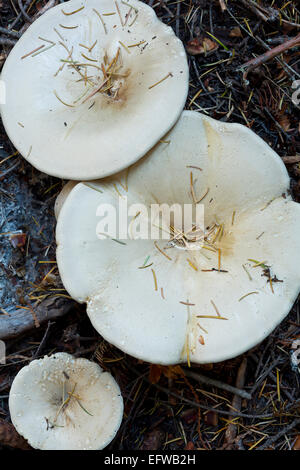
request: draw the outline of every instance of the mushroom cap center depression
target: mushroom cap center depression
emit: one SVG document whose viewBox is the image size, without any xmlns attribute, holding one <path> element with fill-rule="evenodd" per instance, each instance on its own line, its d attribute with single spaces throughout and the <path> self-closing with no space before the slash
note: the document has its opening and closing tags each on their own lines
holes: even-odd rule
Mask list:
<svg viewBox="0 0 300 470">
<path fill-rule="evenodd" d="M 90 413 L 84 408 L 84 390 L 79 390 L 78 384 L 72 380 L 70 378 L 66 372 L 63 372 L 63 377 L 56 382 L 55 390 L 51 390 L 48 400 L 50 405 L 54 407 L 55 413 L 50 416 L 45 416 L 48 428 L 52 428 L 71 422 L 75 427 L 77 422 L 73 422 L 72 415 L 77 412 L 76 407 L 79 407 L 88 414 Z"/>
<path fill-rule="evenodd" d="M 73 98 L 72 106 L 80 106 L 89 101 L 91 107 L 95 106 L 105 107 L 117 103 L 122 106 L 129 95 L 133 92 L 135 85 L 135 80 L 131 73 L 132 68 L 132 64 L 127 65 L 125 54 L 121 51 L 121 47 L 112 46 L 107 50 L 103 50 L 103 55 L 100 67 L 92 62 L 82 63 L 74 62 L 72 50 L 67 49 L 70 58 L 64 62 L 71 74 L 66 74 L 67 85 L 66 88 Z M 62 97 L 55 91 L 56 96 L 63 104 L 68 105 Z M 80 86 L 78 90 L 78 83 Z"/>
</svg>

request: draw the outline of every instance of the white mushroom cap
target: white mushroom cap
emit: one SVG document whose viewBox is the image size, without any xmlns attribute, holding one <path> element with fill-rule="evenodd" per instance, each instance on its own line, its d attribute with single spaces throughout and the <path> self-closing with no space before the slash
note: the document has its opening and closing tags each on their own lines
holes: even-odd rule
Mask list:
<svg viewBox="0 0 300 470">
<path fill-rule="evenodd" d="M 159 21 L 153 9 L 141 1 L 117 2 L 110 0 L 72 0 L 52 8 L 30 26 L 12 50 L 4 65 L 1 78 L 6 84 L 6 103 L 0 106 L 2 119 L 9 138 L 22 155 L 34 166 L 45 173 L 67 179 L 86 180 L 103 177 L 124 169 L 144 155 L 176 122 L 184 106 L 188 89 L 188 67 L 184 47 L 171 28 Z M 106 72 L 101 71 L 102 64 Z"/>
<path fill-rule="evenodd" d="M 263 340 L 288 313 L 299 291 L 300 285 L 300 205 L 292 201 L 288 194 L 289 178 L 281 159 L 266 143 L 250 130 L 242 125 L 222 123 L 195 112 L 185 112 L 170 133 L 146 157 L 129 169 L 127 194 L 120 176 L 94 184 L 102 193 L 80 183 L 74 188 L 63 207 L 57 224 L 57 261 L 63 283 L 70 295 L 78 301 L 87 303 L 87 312 L 96 330 L 107 340 L 131 355 L 153 363 L 172 364 L 188 360 L 200 363 L 217 362 L 239 355 Z M 152 240 L 124 240 L 125 246 L 111 239 L 101 240 L 96 237 L 96 211 L 99 204 L 108 203 L 118 207 L 118 192 L 128 196 L 128 206 L 133 203 L 154 204 L 193 204 L 190 178 L 192 172 L 194 195 L 204 204 L 207 233 L 212 230 L 209 240 L 212 249 L 187 250 L 160 239 L 156 244 L 169 258 L 159 251 Z M 264 264 L 269 267 L 273 282 L 263 275 Z M 217 309 L 226 320 L 218 319 Z M 141 269 L 146 259 L 149 267 Z M 265 263 L 259 265 L 250 259 Z"/>
<path fill-rule="evenodd" d="M 83 358 L 76 359 L 71 355 L 64 353 L 58 353 L 48 357 L 33 361 L 27 366 L 21 369 L 15 378 L 10 391 L 9 404 L 11 419 L 18 433 L 26 439 L 32 447 L 44 450 L 93 450 L 102 449 L 109 444 L 116 434 L 120 426 L 123 414 L 123 402 L 120 389 L 110 373 L 104 371 L 96 364 Z"/>
<path fill-rule="evenodd" d="M 55 200 L 54 211 L 56 219 L 58 219 L 59 214 L 64 203 L 66 199 L 74 187 L 76 186 L 77 182 L 73 181 L 68 181 L 63 187 L 62 189 Z"/>
</svg>

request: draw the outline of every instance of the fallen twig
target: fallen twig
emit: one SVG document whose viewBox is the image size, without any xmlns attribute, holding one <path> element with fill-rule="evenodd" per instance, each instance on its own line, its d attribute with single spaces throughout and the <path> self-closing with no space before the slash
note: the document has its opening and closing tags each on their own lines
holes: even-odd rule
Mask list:
<svg viewBox="0 0 300 470">
<path fill-rule="evenodd" d="M 225 0 L 219 0 L 220 7 L 222 12 L 226 11 L 227 7 L 225 3 Z"/>
<path fill-rule="evenodd" d="M 27 310 L 19 309 L 14 312 L 9 316 L 1 318 L 0 327 L 0 339 L 8 339 L 16 337 L 21 334 L 34 328 L 35 327 L 35 323 L 31 313 Z M 47 299 L 38 306 L 35 310 L 36 316 L 40 324 L 48 320 L 49 321 L 67 314 L 74 305 L 74 303 L 60 297 L 54 297 Z"/>
<path fill-rule="evenodd" d="M 212 379 L 201 374 L 185 369 L 184 368 L 185 375 L 192 378 L 197 381 L 201 383 L 205 383 L 209 385 L 217 387 L 217 388 L 225 390 L 238 396 L 242 398 L 245 398 L 249 400 L 251 399 L 251 394 L 245 391 L 222 382 L 215 379 Z"/>
<path fill-rule="evenodd" d="M 296 28 L 300 28 L 300 24 L 287 20 L 281 17 L 279 11 L 274 8 L 270 7 L 264 7 L 260 5 L 252 0 L 240 0 L 240 1 L 245 7 L 249 9 L 261 20 L 265 22 L 273 22 L 277 20 L 282 24 L 283 23 Z"/>
<path fill-rule="evenodd" d="M 274 443 L 288 432 L 290 431 L 298 425 L 300 424 L 300 418 L 298 418 L 293 421 L 293 422 L 282 429 L 274 436 L 273 436 L 266 441 L 260 446 L 255 448 L 258 450 L 263 450 L 267 448 Z"/>
<path fill-rule="evenodd" d="M 9 45 L 13 46 L 15 45 L 17 41 L 12 39 L 6 38 L 0 38 L 0 45 Z"/>
<path fill-rule="evenodd" d="M 250 10 L 260 19 L 266 22 L 270 20 L 274 20 L 278 15 L 274 15 L 274 14 L 270 17 L 269 12 L 270 14 L 270 9 L 267 9 L 250 0 L 239 0 L 244 6 Z"/>
<path fill-rule="evenodd" d="M 27 22 L 32 23 L 33 21 L 33 19 L 27 14 L 25 10 L 27 5 L 27 3 L 24 8 L 22 0 L 18 0 L 18 5 L 24 18 Z"/>
<path fill-rule="evenodd" d="M 12 171 L 17 167 L 19 166 L 20 162 L 21 161 L 17 161 L 16 163 L 6 170 L 0 173 L 0 178 L 2 178 L 8 174 Z"/>
<path fill-rule="evenodd" d="M 245 70 L 243 77 L 245 80 L 248 73 L 260 65 L 272 59 L 286 51 L 296 46 L 300 45 L 300 33 L 293 38 L 288 40 L 277 46 L 273 48 L 268 50 L 263 54 L 247 62 L 240 67 L 240 70 Z"/>
<path fill-rule="evenodd" d="M 15 19 L 9 26 L 10 29 L 13 29 L 14 27 L 19 21 L 22 17 L 23 16 L 22 12 L 20 12 Z M 24 6 L 23 7 L 23 8 L 26 12 L 26 9 L 30 6 L 31 2 L 31 0 L 27 0 Z"/>
<path fill-rule="evenodd" d="M 32 360 L 33 360 L 40 356 L 40 354 L 44 347 L 46 342 L 49 335 L 50 328 L 54 323 L 55 322 L 51 323 L 49 320 L 48 323 L 46 330 L 42 339 L 36 351 L 33 356 Z"/>
<path fill-rule="evenodd" d="M 35 20 L 41 16 L 47 11 L 57 4 L 58 3 L 57 0 L 49 0 L 44 7 L 39 10 L 33 17 L 33 20 Z"/>
<path fill-rule="evenodd" d="M 2 27 L 0 27 L 0 33 L 11 36 L 15 38 L 19 39 L 21 35 L 20 33 L 16 31 L 12 31 L 6 28 Z"/>
<path fill-rule="evenodd" d="M 237 433 L 237 427 L 236 423 L 231 422 L 228 426 L 225 433 L 225 437 L 224 448 L 229 449 L 233 448 L 234 443 Z M 236 384 L 237 389 L 242 389 L 245 383 L 245 377 L 247 365 L 247 358 L 244 358 L 240 365 L 237 373 Z M 237 411 L 241 411 L 241 403 L 242 401 L 239 395 L 235 394 L 232 401 L 232 408 Z"/>
</svg>

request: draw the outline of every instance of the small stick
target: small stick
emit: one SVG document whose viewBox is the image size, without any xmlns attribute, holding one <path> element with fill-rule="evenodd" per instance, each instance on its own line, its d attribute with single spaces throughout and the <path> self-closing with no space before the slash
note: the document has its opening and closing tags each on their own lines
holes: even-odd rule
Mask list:
<svg viewBox="0 0 300 470">
<path fill-rule="evenodd" d="M 63 104 L 68 107 L 74 107 L 74 105 L 69 104 L 63 101 L 58 95 L 55 89 L 53 92 L 57 99 Z"/>
<path fill-rule="evenodd" d="M 138 12 L 137 12 L 133 20 L 128 26 L 131 27 L 134 23 L 136 20 L 138 16 Z"/>
<path fill-rule="evenodd" d="M 0 33 L 1 33 L 12 36 L 13 37 L 17 39 L 19 39 L 21 37 L 21 33 L 14 31 L 9 30 L 3 27 L 0 27 Z"/>
<path fill-rule="evenodd" d="M 55 322 L 50 323 L 52 322 L 48 321 L 47 327 L 43 337 L 37 349 L 32 358 L 32 360 L 33 360 L 40 356 L 40 354 L 45 345 L 45 343 L 47 339 L 49 334 L 50 328 L 54 323 Z"/>
<path fill-rule="evenodd" d="M 173 76 L 171 72 L 170 71 L 167 75 L 160 80 L 154 84 L 148 87 L 148 89 L 152 89 L 153 88 L 164 81 L 165 80 L 169 77 L 171 76 L 171 77 Z"/>
<path fill-rule="evenodd" d="M 98 40 L 97 39 L 89 49 L 88 49 L 90 53 L 91 53 L 96 44 L 97 44 Z"/>
<path fill-rule="evenodd" d="M 154 270 L 153 269 L 152 267 L 151 269 L 154 281 L 154 283 L 155 291 L 156 291 L 158 290 L 157 281 L 156 275 Z"/>
<path fill-rule="evenodd" d="M 273 436 L 266 441 L 261 446 L 257 447 L 257 450 L 263 450 L 270 447 L 271 445 L 272 444 L 278 440 L 278 439 L 286 434 L 300 424 L 300 418 L 297 418 L 290 424 L 282 429 L 274 436 Z"/>
<path fill-rule="evenodd" d="M 261 55 L 252 59 L 244 64 L 239 68 L 242 70 L 246 70 L 244 73 L 244 80 L 248 73 L 260 65 L 272 59 L 286 51 L 300 44 L 300 32 L 298 35 L 291 39 L 267 51 Z"/>
<path fill-rule="evenodd" d="M 227 7 L 224 0 L 219 0 L 219 2 L 222 12 L 226 11 L 227 9 Z"/>
<path fill-rule="evenodd" d="M 235 438 L 237 434 L 237 424 L 231 422 L 228 426 L 225 433 L 225 442 L 224 447 L 228 448 L 232 446 Z M 239 368 L 237 373 L 236 384 L 237 390 L 243 389 L 245 382 L 245 377 L 247 365 L 247 358 L 244 358 Z M 240 411 L 242 403 L 241 396 L 235 393 L 232 401 L 232 408 L 236 411 Z"/>
<path fill-rule="evenodd" d="M 120 20 L 121 26 L 123 27 L 124 25 L 121 14 L 118 3 L 117 2 L 116 0 L 115 2 L 116 7 Z"/>
<path fill-rule="evenodd" d="M 40 46 L 28 53 L 21 57 L 21 59 L 24 59 L 36 52 L 45 47 L 45 45 L 42 45 Z"/>
<path fill-rule="evenodd" d="M 52 44 L 48 46 L 33 54 L 32 53 L 32 57 L 34 57 L 54 47 L 55 46 L 55 42 L 54 44 Z"/>
<path fill-rule="evenodd" d="M 55 42 L 44 38 L 39 36 L 39 39 L 43 41 L 47 42 L 54 45 L 57 44 Z"/>
<path fill-rule="evenodd" d="M 81 53 L 81 56 L 87 60 L 94 62 L 98 62 L 97 59 L 94 59 L 90 58 L 83 53 Z"/>
<path fill-rule="evenodd" d="M 234 225 L 234 223 L 236 211 L 233 211 L 232 216 L 232 225 Z"/>
<path fill-rule="evenodd" d="M 221 316 L 219 311 L 214 302 L 212 301 L 214 300 L 211 300 L 211 304 L 212 304 L 216 312 L 219 317 Z"/>
<path fill-rule="evenodd" d="M 244 270 L 248 276 L 249 280 L 252 281 L 253 280 L 252 277 L 249 272 L 245 266 L 246 265 L 242 265 L 242 266 Z"/>
<path fill-rule="evenodd" d="M 78 25 L 74 26 L 67 26 L 60 24 L 59 25 L 60 27 L 66 29 L 74 29 L 78 28 Z"/>
<path fill-rule="evenodd" d="M 70 12 L 66 12 L 63 10 L 61 10 L 62 12 L 65 16 L 69 16 L 74 14 L 84 9 L 85 8 L 83 5 L 82 7 L 77 9 L 77 10 Z"/>
<path fill-rule="evenodd" d="M 229 271 L 225 270 L 220 269 L 220 270 L 216 268 L 213 268 L 209 269 L 201 269 L 202 272 L 216 272 L 225 273 L 229 273 L 227 272 Z"/>
<path fill-rule="evenodd" d="M 125 0 L 121 0 L 121 3 L 127 6 L 132 9 L 134 9 L 134 10 L 137 14 L 138 10 L 138 9 L 134 7 L 130 4 L 129 3 L 124 1 Z"/>
<path fill-rule="evenodd" d="M 247 8 L 253 12 L 259 19 L 265 21 L 266 23 L 269 19 L 269 17 L 265 15 L 268 13 L 267 10 L 254 2 L 250 0 L 240 0 L 244 5 Z"/>
<path fill-rule="evenodd" d="M 122 42 L 120 40 L 119 43 L 127 52 L 128 53 L 130 54 L 131 53 L 127 46 Z"/>
<path fill-rule="evenodd" d="M 101 90 L 102 87 L 106 84 L 109 79 L 110 78 L 108 78 L 104 80 L 100 86 L 99 86 L 89 95 L 88 96 L 83 102 L 84 103 L 90 98 L 94 96 L 97 92 Z"/>
<path fill-rule="evenodd" d="M 124 26 L 126 26 L 127 23 L 130 15 L 133 8 L 134 7 L 130 7 L 129 11 L 126 13 L 125 18 Z"/>
<path fill-rule="evenodd" d="M 199 96 L 203 90 L 202 91 L 202 87 L 193 97 L 190 101 L 189 106 L 190 108 L 191 106 L 194 102 Z"/>
<path fill-rule="evenodd" d="M 191 267 L 196 271 L 198 271 L 197 265 L 196 267 L 195 264 L 189 259 L 187 259 L 188 262 Z"/>
<path fill-rule="evenodd" d="M 24 19 L 30 23 L 34 22 L 33 21 L 33 19 L 27 14 L 25 10 L 26 6 L 25 4 L 25 9 L 22 2 L 22 0 L 18 0 L 18 4 L 22 14 L 24 18 Z"/>
<path fill-rule="evenodd" d="M 155 240 L 154 244 L 158 251 L 165 256 L 168 260 L 172 260 L 158 245 L 156 241 Z"/>
<path fill-rule="evenodd" d="M 197 203 L 195 192 L 193 180 L 193 174 L 194 173 L 190 172 L 190 182 L 191 192 L 194 204 L 198 204 Z"/>
<path fill-rule="evenodd" d="M 202 197 L 198 200 L 197 199 L 197 204 L 201 202 L 207 195 L 209 191 L 209 189 L 208 187 L 205 193 L 204 193 Z"/>
<path fill-rule="evenodd" d="M 53 29 L 62 41 L 62 43 L 59 43 L 64 46 L 68 52 L 69 52 L 69 51 L 65 45 L 64 43 L 64 39 L 63 37 L 56 28 L 53 28 Z"/>
<path fill-rule="evenodd" d="M 147 265 L 138 267 L 138 269 L 144 269 L 149 267 L 153 265 L 153 262 Z"/>
<path fill-rule="evenodd" d="M 228 320 L 228 318 L 223 317 L 219 316 L 207 315 L 198 315 L 195 317 L 199 318 L 214 319 L 224 320 Z"/>
<path fill-rule="evenodd" d="M 100 20 L 103 26 L 105 34 L 107 34 L 107 30 L 106 25 L 103 19 L 102 18 L 101 14 L 95 9 L 93 7 L 93 11 L 96 13 Z"/>
<path fill-rule="evenodd" d="M 17 40 L 13 39 L 4 38 L 0 38 L 0 45 L 5 45 L 14 46 L 16 44 Z"/>
<path fill-rule="evenodd" d="M 185 375 L 191 378 L 192 378 L 198 382 L 207 384 L 229 392 L 246 399 L 249 400 L 252 398 L 250 394 L 240 388 L 234 387 L 218 380 L 207 377 L 197 372 L 197 373 L 194 372 L 190 370 L 184 369 Z"/>
<path fill-rule="evenodd" d="M 252 291 L 254 292 L 250 292 L 246 294 L 241 297 L 240 296 L 239 302 L 248 296 L 254 294 L 259 294 L 259 292 L 257 291 Z"/>
<path fill-rule="evenodd" d="M 128 48 L 136 47 L 146 42 L 147 41 L 142 40 L 144 41 L 140 41 L 139 43 L 133 44 L 128 46 Z"/>
<path fill-rule="evenodd" d="M 203 171 L 202 168 L 196 166 L 190 165 L 185 166 L 188 168 L 192 168 L 197 169 L 201 171 Z"/>
</svg>

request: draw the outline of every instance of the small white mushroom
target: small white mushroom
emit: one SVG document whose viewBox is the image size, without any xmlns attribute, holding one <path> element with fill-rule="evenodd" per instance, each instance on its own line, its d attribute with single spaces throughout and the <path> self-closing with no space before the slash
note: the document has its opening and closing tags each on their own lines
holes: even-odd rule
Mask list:
<svg viewBox="0 0 300 470">
<path fill-rule="evenodd" d="M 184 106 L 188 89 L 188 67 L 184 47 L 171 28 L 160 22 L 152 8 L 137 0 L 126 2 L 110 0 L 71 0 L 49 10 L 28 28 L 11 52 L 2 70 L 1 79 L 6 85 L 6 103 L 0 106 L 1 116 L 9 138 L 22 155 L 34 166 L 45 173 L 67 179 L 80 180 L 89 180 L 106 176 L 126 168 L 140 158 L 174 125 Z"/>
<path fill-rule="evenodd" d="M 107 340 L 131 355 L 153 363 L 172 364 L 184 361 L 201 363 L 222 361 L 240 354 L 262 341 L 289 312 L 300 288 L 300 205 L 292 201 L 288 192 L 289 177 L 280 157 L 261 139 L 245 126 L 220 122 L 195 112 L 184 112 L 170 133 L 146 157 L 129 169 L 127 184 L 122 175 L 92 184 L 98 191 L 79 183 L 69 196 L 62 209 L 57 226 L 57 261 L 63 283 L 70 295 L 78 301 L 87 303 L 87 312 L 96 330 Z M 171 241 L 144 239 L 99 240 L 96 235 L 97 207 L 107 202 L 118 209 L 119 195 L 128 196 L 128 208 L 133 203 L 143 203 L 147 209 L 154 203 L 180 204 L 204 205 L 206 231 L 199 244 L 187 244 L 184 235 Z M 143 220 L 142 212 L 135 220 Z"/>
<path fill-rule="evenodd" d="M 120 390 L 116 382 L 108 372 L 104 372 L 98 365 L 83 358 L 77 358 L 65 353 L 59 353 L 33 361 L 27 366 L 21 369 L 15 378 L 10 391 L 9 404 L 11 419 L 18 433 L 26 439 L 32 447 L 44 450 L 93 450 L 102 449 L 110 443 L 118 431 L 123 415 L 123 401 Z"/>
</svg>

